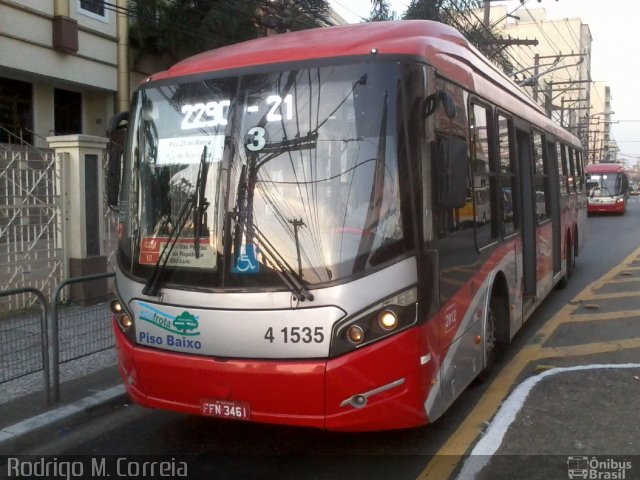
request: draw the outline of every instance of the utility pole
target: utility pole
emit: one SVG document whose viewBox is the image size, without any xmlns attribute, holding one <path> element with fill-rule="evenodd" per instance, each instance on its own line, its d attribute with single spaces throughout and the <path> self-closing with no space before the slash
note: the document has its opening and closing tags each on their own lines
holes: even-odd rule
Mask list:
<svg viewBox="0 0 640 480">
<path fill-rule="evenodd" d="M 482 43 L 486 45 L 495 45 L 499 46 L 499 49 L 491 55 L 490 60 L 491 59 L 506 47 L 514 45 L 537 46 L 538 40 L 518 39 L 507 38 L 503 39 L 496 39 L 494 35 L 491 33 L 490 14 L 490 5 L 491 1 L 502 1 L 500 0 L 484 0 L 484 14 L 482 24 L 487 32 L 489 33 L 491 38 Z"/>
<path fill-rule="evenodd" d="M 553 107 L 552 100 L 554 99 L 552 98 L 553 92 L 553 87 L 552 83 L 548 82 L 546 82 L 545 93 L 545 110 L 547 114 L 547 115 L 550 119 L 552 117 Z"/>
<path fill-rule="evenodd" d="M 540 56 L 537 52 L 534 56 L 534 78 L 537 79 L 539 75 L 539 66 Z M 538 102 L 538 84 L 537 80 L 536 80 L 533 85 L 533 98 L 536 103 Z"/>
<path fill-rule="evenodd" d="M 484 16 L 483 23 L 485 27 L 485 28 L 489 29 L 490 25 L 490 1 L 492 0 L 484 0 Z"/>
</svg>

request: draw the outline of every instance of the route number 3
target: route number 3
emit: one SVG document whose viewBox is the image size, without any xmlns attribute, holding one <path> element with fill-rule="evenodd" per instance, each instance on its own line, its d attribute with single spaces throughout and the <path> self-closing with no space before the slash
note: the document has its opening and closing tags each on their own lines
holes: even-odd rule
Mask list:
<svg viewBox="0 0 640 480">
<path fill-rule="evenodd" d="M 248 138 L 249 136 L 249 141 L 245 147 L 249 150 L 255 152 L 262 150 L 266 144 L 266 132 L 264 128 L 260 127 L 252 127 L 247 133 Z"/>
</svg>

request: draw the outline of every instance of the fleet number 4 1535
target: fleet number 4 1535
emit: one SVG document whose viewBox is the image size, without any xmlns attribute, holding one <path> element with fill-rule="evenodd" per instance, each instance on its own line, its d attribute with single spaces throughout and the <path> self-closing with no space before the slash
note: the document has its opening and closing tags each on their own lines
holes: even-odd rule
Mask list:
<svg viewBox="0 0 640 480">
<path fill-rule="evenodd" d="M 324 328 L 320 326 L 315 327 L 285 327 L 278 331 L 269 326 L 263 338 L 271 343 L 282 341 L 284 343 L 300 343 L 300 342 L 308 344 L 313 343 L 322 343 L 324 340 Z"/>
</svg>

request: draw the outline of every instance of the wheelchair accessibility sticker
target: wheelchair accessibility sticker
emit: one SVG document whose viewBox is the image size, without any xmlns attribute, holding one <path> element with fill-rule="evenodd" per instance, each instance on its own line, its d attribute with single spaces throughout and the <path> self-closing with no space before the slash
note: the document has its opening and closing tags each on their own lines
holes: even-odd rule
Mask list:
<svg viewBox="0 0 640 480">
<path fill-rule="evenodd" d="M 259 264 L 257 260 L 255 244 L 244 244 L 236 255 L 234 265 L 232 269 L 232 273 L 259 273 Z"/>
</svg>

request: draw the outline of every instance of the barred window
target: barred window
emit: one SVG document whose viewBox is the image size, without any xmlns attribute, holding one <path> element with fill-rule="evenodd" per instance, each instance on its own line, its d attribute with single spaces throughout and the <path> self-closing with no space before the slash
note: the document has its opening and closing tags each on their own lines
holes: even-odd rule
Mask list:
<svg viewBox="0 0 640 480">
<path fill-rule="evenodd" d="M 106 17 L 105 6 L 104 0 L 80 0 L 79 3 L 80 8 L 82 11 L 91 13 L 100 17 Z"/>
</svg>

